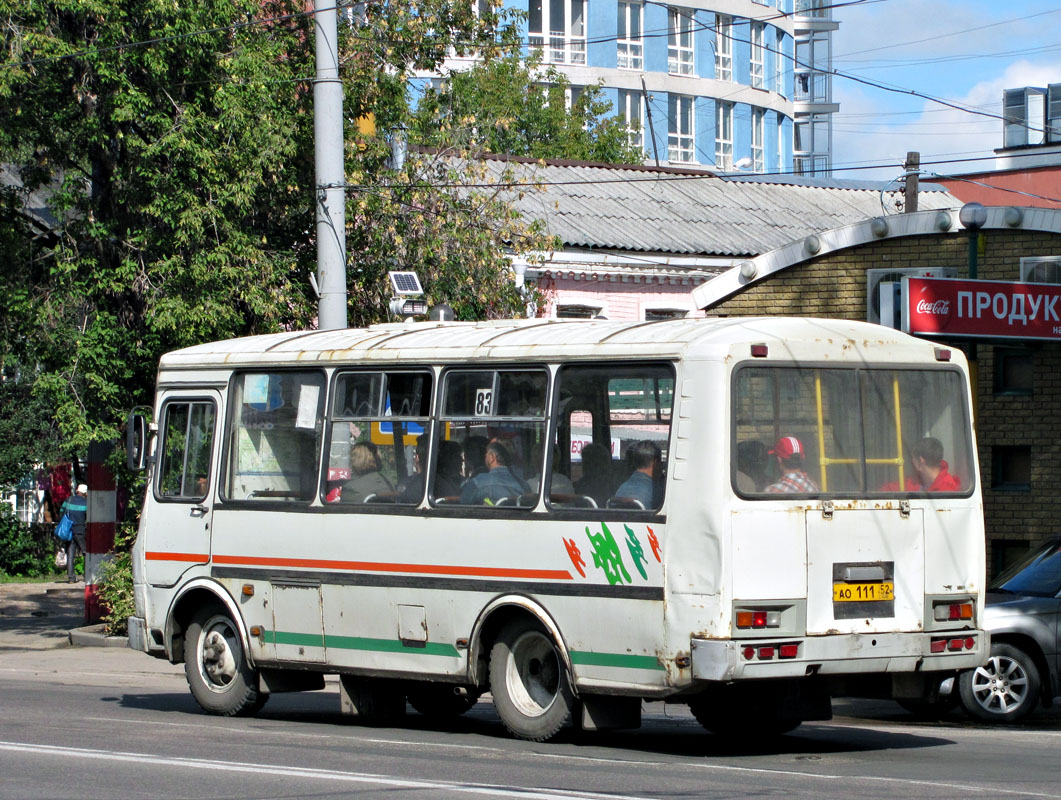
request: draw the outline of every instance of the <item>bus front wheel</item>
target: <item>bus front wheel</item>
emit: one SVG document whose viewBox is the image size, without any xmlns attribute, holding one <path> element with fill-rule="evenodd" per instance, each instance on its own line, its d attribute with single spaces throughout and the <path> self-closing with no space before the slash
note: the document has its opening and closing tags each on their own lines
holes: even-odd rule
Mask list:
<svg viewBox="0 0 1061 800">
<path fill-rule="evenodd" d="M 539 742 L 551 739 L 571 718 L 574 700 L 569 678 L 557 646 L 547 632 L 536 622 L 524 621 L 506 627 L 491 650 L 490 669 L 490 689 L 498 715 L 508 731 L 517 738 Z"/>
<path fill-rule="evenodd" d="M 201 707 L 209 713 L 226 716 L 249 715 L 256 713 L 264 704 L 269 696 L 259 691 L 257 672 L 248 664 L 239 631 L 229 614 L 219 605 L 211 604 L 197 611 L 185 633 L 184 655 L 185 673 L 191 692 Z"/>
</svg>

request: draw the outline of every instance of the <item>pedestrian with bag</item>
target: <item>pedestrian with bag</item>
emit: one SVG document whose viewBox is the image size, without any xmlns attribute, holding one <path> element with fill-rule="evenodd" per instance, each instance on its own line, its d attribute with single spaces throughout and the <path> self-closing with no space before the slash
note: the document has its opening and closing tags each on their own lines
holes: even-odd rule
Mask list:
<svg viewBox="0 0 1061 800">
<path fill-rule="evenodd" d="M 75 557 L 78 549 L 84 556 L 86 545 L 87 500 L 87 485 L 79 484 L 76 489 L 76 493 L 65 501 L 62 507 L 63 516 L 70 519 L 71 537 L 67 544 L 67 561 L 68 583 L 74 583 L 78 580 L 75 570 Z M 59 529 L 64 525 L 61 519 Z"/>
</svg>

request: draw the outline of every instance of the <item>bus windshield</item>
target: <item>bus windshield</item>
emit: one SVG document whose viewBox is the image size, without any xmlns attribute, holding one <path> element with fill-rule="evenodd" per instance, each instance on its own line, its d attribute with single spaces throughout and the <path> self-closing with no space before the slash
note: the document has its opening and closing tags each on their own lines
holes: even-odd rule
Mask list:
<svg viewBox="0 0 1061 800">
<path fill-rule="evenodd" d="M 942 493 L 965 496 L 972 492 L 974 475 L 964 384 L 960 372 L 949 369 L 876 369 L 745 366 L 735 377 L 732 476 L 735 489 L 741 496 L 769 499 L 781 494 L 811 496 L 832 495 L 855 496 Z"/>
</svg>

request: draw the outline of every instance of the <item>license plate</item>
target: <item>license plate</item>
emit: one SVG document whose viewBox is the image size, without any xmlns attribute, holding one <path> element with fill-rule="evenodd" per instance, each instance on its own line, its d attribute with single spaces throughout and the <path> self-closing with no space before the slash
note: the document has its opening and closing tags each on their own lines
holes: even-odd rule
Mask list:
<svg viewBox="0 0 1061 800">
<path fill-rule="evenodd" d="M 894 600 L 894 582 L 860 583 L 840 583 L 834 584 L 834 602 L 863 602 L 886 601 Z"/>
</svg>

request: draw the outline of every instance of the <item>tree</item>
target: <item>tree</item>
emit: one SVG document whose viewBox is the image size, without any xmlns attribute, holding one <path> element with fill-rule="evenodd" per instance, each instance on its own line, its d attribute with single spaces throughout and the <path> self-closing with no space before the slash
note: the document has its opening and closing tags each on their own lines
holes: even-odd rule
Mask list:
<svg viewBox="0 0 1061 800">
<path fill-rule="evenodd" d="M 449 146 L 462 138 L 470 149 L 543 159 L 567 159 L 614 163 L 641 163 L 645 156 L 640 149 L 629 145 L 623 124 L 618 117 L 606 116 L 611 109 L 599 86 L 588 86 L 568 101 L 571 85 L 565 75 L 551 65 L 543 69 L 537 56 L 522 60 L 517 44 L 512 43 L 507 51 L 478 62 L 469 69 L 451 72 L 442 88 L 427 90 L 418 105 L 414 118 L 415 131 L 426 145 Z"/>
</svg>

